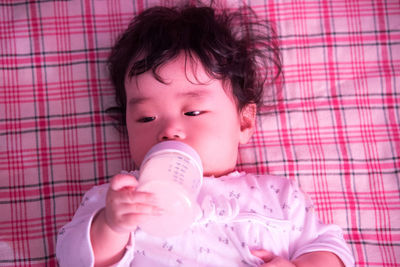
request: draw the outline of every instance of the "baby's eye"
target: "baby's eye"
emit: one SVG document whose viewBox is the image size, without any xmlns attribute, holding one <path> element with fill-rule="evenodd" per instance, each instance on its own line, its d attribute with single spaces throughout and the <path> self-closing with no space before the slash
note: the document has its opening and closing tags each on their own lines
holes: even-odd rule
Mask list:
<svg viewBox="0 0 400 267">
<path fill-rule="evenodd" d="M 144 117 L 137 120 L 137 122 L 142 123 L 147 123 L 155 120 L 157 118 L 153 116 L 154 117 Z"/>
<path fill-rule="evenodd" d="M 203 113 L 201 112 L 203 111 L 192 111 L 188 112 L 185 112 L 184 115 L 189 116 L 197 116 Z"/>
</svg>

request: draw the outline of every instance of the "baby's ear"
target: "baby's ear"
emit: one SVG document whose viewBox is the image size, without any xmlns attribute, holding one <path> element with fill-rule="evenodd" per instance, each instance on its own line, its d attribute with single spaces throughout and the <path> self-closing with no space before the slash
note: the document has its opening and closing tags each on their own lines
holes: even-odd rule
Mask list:
<svg viewBox="0 0 400 267">
<path fill-rule="evenodd" d="M 240 144 L 244 144 L 248 142 L 254 132 L 255 128 L 255 120 L 257 111 L 257 107 L 256 104 L 252 103 L 248 104 L 244 107 L 242 109 L 240 113 Z"/>
</svg>

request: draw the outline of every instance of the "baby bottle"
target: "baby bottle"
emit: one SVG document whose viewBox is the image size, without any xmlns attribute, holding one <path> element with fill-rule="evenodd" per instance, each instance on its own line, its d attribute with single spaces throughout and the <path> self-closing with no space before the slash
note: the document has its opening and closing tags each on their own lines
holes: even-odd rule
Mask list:
<svg viewBox="0 0 400 267">
<path fill-rule="evenodd" d="M 183 232 L 194 222 L 200 211 L 199 207 L 196 200 L 202 184 L 203 174 L 203 170 L 200 157 L 194 149 L 184 143 L 176 141 L 166 141 L 157 144 L 149 150 L 144 159 L 140 168 L 138 191 L 149 192 L 154 194 L 157 200 L 157 204 L 163 211 L 162 215 L 158 216 L 148 216 L 139 226 L 142 230 L 151 235 L 162 237 L 167 237 L 177 235 Z"/>
</svg>

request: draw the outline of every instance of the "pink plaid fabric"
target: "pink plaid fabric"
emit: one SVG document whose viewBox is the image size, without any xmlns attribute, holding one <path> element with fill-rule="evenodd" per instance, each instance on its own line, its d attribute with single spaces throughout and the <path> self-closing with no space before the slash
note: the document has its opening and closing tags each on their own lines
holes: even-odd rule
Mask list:
<svg viewBox="0 0 400 267">
<path fill-rule="evenodd" d="M 259 15 L 275 22 L 281 43 L 284 65 L 285 83 L 279 96 L 283 99 L 276 110 L 262 109 L 257 122 L 257 131 L 249 144 L 241 147 L 238 168 L 245 171 L 282 175 L 298 180 L 301 186 L 315 202 L 321 220 L 327 223 L 336 223 L 344 229 L 345 237 L 354 254 L 357 266 L 400 266 L 400 128 L 400 4 L 398 0 L 372 0 L 368 1 L 316 0 L 305 1 L 285 0 L 257 1 L 247 1 Z M 174 1 L 96 1 L 92 0 L 42 1 L 2 0 L 0 4 L 0 266 L 56 266 L 55 249 L 57 230 L 70 220 L 84 193 L 94 185 L 107 182 L 112 175 L 130 166 L 127 138 L 113 127 L 113 120 L 103 111 L 114 104 L 112 85 L 108 79 L 105 63 L 111 46 L 134 14 L 153 4 L 170 4 Z M 242 1 L 226 0 L 221 3 L 230 6 L 237 6 Z"/>
</svg>

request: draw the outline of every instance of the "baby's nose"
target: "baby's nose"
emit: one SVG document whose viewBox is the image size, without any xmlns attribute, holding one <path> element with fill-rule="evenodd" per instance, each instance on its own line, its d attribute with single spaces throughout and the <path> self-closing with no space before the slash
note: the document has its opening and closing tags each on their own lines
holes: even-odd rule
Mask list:
<svg viewBox="0 0 400 267">
<path fill-rule="evenodd" d="M 176 122 L 169 122 L 165 124 L 165 125 L 161 130 L 158 137 L 159 141 L 178 140 L 182 140 L 186 138 L 186 136 L 185 132 L 181 126 Z"/>
</svg>

